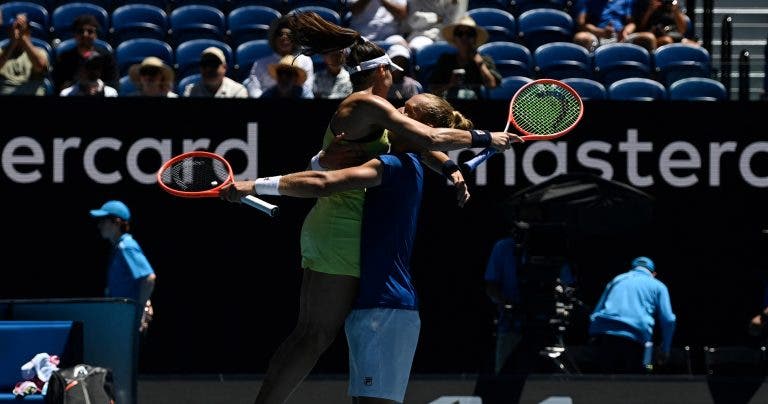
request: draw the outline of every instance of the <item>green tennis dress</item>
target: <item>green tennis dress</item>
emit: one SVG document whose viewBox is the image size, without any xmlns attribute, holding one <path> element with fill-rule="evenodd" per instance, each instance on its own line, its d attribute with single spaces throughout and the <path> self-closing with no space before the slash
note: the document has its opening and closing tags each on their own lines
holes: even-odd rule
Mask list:
<svg viewBox="0 0 768 404">
<path fill-rule="evenodd" d="M 319 272 L 336 275 L 360 276 L 360 243 L 361 221 L 365 190 L 351 190 L 324 197 L 319 197 L 304 221 L 301 232 L 300 240 L 302 259 L 302 267 L 308 269 Z M 386 131 L 376 137 L 368 137 L 353 142 L 362 144 L 364 150 L 371 156 L 386 153 L 390 147 Z M 322 141 L 324 149 L 333 140 L 334 135 L 329 126 Z"/>
</svg>

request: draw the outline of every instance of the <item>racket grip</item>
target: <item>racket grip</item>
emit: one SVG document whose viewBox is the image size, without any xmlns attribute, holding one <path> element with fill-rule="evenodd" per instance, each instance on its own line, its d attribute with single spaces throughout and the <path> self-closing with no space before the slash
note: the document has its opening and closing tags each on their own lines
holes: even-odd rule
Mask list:
<svg viewBox="0 0 768 404">
<path fill-rule="evenodd" d="M 464 172 L 470 172 L 474 171 L 477 167 L 485 161 L 491 156 L 496 153 L 496 149 L 492 147 L 488 147 L 479 153 L 471 159 L 463 163 L 462 166 Z"/>
<path fill-rule="evenodd" d="M 241 198 L 241 202 L 260 210 L 265 213 L 271 217 L 273 217 L 277 215 L 280 209 L 275 205 L 269 203 L 252 195 L 249 195 Z"/>
</svg>

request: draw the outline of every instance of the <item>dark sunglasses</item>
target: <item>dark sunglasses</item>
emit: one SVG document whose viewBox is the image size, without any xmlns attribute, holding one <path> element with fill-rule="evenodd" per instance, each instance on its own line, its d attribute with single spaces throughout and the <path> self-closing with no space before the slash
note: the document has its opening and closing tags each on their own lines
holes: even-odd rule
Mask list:
<svg viewBox="0 0 768 404">
<path fill-rule="evenodd" d="M 454 36 L 459 37 L 475 37 L 476 35 L 476 31 L 471 29 L 458 29 L 454 30 Z"/>
</svg>

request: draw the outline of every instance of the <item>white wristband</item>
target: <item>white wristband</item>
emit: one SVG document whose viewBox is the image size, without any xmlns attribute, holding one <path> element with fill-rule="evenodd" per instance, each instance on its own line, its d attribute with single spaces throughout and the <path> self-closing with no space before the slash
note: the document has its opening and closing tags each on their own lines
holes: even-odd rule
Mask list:
<svg viewBox="0 0 768 404">
<path fill-rule="evenodd" d="M 279 189 L 279 185 L 281 176 L 275 176 L 273 177 L 256 178 L 254 186 L 254 190 L 257 195 L 280 195 Z"/>
<path fill-rule="evenodd" d="M 315 171 L 326 171 L 326 169 L 321 166 L 319 160 L 321 152 L 322 154 L 322 149 L 320 152 L 311 158 L 310 165 L 311 169 Z"/>
</svg>

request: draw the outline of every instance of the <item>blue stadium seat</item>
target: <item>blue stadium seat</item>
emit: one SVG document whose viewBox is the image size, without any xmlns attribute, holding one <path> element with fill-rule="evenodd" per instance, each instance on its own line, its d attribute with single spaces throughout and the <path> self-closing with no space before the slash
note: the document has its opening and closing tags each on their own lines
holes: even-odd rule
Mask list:
<svg viewBox="0 0 768 404">
<path fill-rule="evenodd" d="M 677 80 L 689 77 L 711 77 L 711 58 L 709 52 L 703 47 L 679 43 L 673 43 L 661 46 L 654 50 L 653 55 L 654 62 L 657 79 L 668 87 Z"/>
<path fill-rule="evenodd" d="M 10 21 L 14 19 L 16 15 L 22 13 L 26 14 L 32 37 L 47 40 L 49 39 L 50 21 L 48 10 L 42 5 L 25 1 L 20 1 L 16 2 L 9 2 L 4 4 L 0 4 L 0 14 L 4 20 L 0 24 L 9 24 L 0 28 L 0 36 L 6 39 L 8 32 L 7 28 L 10 24 Z"/>
<path fill-rule="evenodd" d="M 445 41 L 438 41 L 418 49 L 412 56 L 412 63 L 414 68 L 415 78 L 424 85 L 426 86 L 431 73 L 440 56 L 445 53 L 457 53 L 457 49 L 452 45 Z"/>
<path fill-rule="evenodd" d="M 106 38 L 110 28 L 109 15 L 106 9 L 98 5 L 90 3 L 73 2 L 60 5 L 54 9 L 51 15 L 51 34 L 52 38 L 63 40 L 68 39 L 73 37 L 72 24 L 77 17 L 81 15 L 88 14 L 95 16 L 101 26 L 98 35 Z"/>
<path fill-rule="evenodd" d="M 254 6 L 235 7 L 227 16 L 227 35 L 229 36 L 231 45 L 236 48 L 241 44 L 248 41 L 259 39 L 267 39 L 271 23 L 282 16 L 279 11 L 265 6 Z"/>
<path fill-rule="evenodd" d="M 486 89 L 486 98 L 496 100 L 511 100 L 512 96 L 524 85 L 533 81 L 531 78 L 522 76 L 509 76 L 503 78 L 500 84 L 496 88 L 490 89 Z"/>
<path fill-rule="evenodd" d="M 110 31 L 112 36 L 113 43 L 118 44 L 123 41 L 135 38 L 151 38 L 165 41 L 168 30 L 168 18 L 166 12 L 162 9 L 152 5 L 144 4 L 131 4 L 118 7 L 112 13 L 112 22 Z"/>
<path fill-rule="evenodd" d="M 119 96 L 125 96 L 137 91 L 137 88 L 129 76 L 125 75 L 120 78 L 118 92 Z"/>
<path fill-rule="evenodd" d="M 510 0 L 468 0 L 468 10 L 479 8 L 495 8 L 506 11 L 510 11 Z"/>
<path fill-rule="evenodd" d="M 621 43 L 612 43 L 599 46 L 593 53 L 593 62 L 595 78 L 607 86 L 618 80 L 631 77 L 651 78 L 652 69 L 650 53 L 644 48 L 636 44 L 619 42 Z"/>
<path fill-rule="evenodd" d="M 512 42 L 489 42 L 478 47 L 477 51 L 482 55 L 490 56 L 494 61 L 498 70 L 502 77 L 513 76 L 521 76 L 532 77 L 533 73 L 533 58 L 528 48 L 520 44 Z"/>
<path fill-rule="evenodd" d="M 561 81 L 574 89 L 583 100 L 602 100 L 607 99 L 607 91 L 603 84 L 594 80 L 586 78 L 563 78 Z"/>
<path fill-rule="evenodd" d="M 124 5 L 135 4 L 143 4 L 152 5 L 162 9 L 166 12 L 169 8 L 169 4 L 176 4 L 168 0 L 112 0 L 112 4 L 114 8 L 117 8 Z"/>
<path fill-rule="evenodd" d="M 511 0 L 511 7 L 512 11 L 515 15 L 519 15 L 527 11 L 534 9 L 541 9 L 545 8 L 554 9 L 565 11 L 567 10 L 571 1 L 567 0 Z"/>
<path fill-rule="evenodd" d="M 54 60 L 57 59 L 59 54 L 65 51 L 76 47 L 76 40 L 73 38 L 69 38 L 59 43 L 53 48 Z M 114 50 L 110 44 L 104 40 L 100 39 L 96 39 L 94 42 L 96 46 L 98 46 L 107 49 L 110 53 L 114 54 Z"/>
<path fill-rule="evenodd" d="M 117 46 L 115 53 L 119 76 L 126 75 L 131 65 L 142 62 L 145 57 L 154 56 L 160 58 L 169 66 L 174 66 L 173 50 L 169 44 L 163 41 L 151 38 L 135 38 L 124 41 Z"/>
<path fill-rule="evenodd" d="M 567 13 L 561 10 L 545 8 L 537 8 L 521 13 L 517 20 L 520 41 L 528 47 L 532 52 L 542 44 L 553 42 L 567 42 L 571 41 L 574 33 L 574 22 L 571 16 Z"/>
<path fill-rule="evenodd" d="M 306 12 L 313 12 L 317 14 L 327 21 L 342 26 L 342 20 L 340 14 L 336 11 L 332 9 L 326 7 L 318 6 L 304 6 L 291 9 L 288 14 L 292 14 Z"/>
<path fill-rule="evenodd" d="M 173 6 L 175 8 L 192 5 L 203 5 L 212 7 L 217 9 L 222 10 L 222 12 L 228 11 L 231 3 L 230 0 L 172 0 Z"/>
<path fill-rule="evenodd" d="M 729 99 L 727 91 L 724 85 L 720 82 L 711 78 L 697 77 L 689 77 L 678 80 L 671 84 L 668 88 L 669 100 L 676 100 L 703 101 L 724 101 Z"/>
<path fill-rule="evenodd" d="M 487 8 L 476 8 L 467 11 L 467 14 L 475 21 L 477 25 L 482 26 L 489 34 L 488 42 L 503 41 L 507 41 L 511 42 L 517 40 L 517 26 L 516 21 L 512 14 L 504 10 L 485 7 Z"/>
<path fill-rule="evenodd" d="M 335 11 L 342 15 L 348 11 L 348 7 L 346 6 L 346 2 L 342 0 L 286 0 L 286 4 L 288 11 L 299 7 L 312 6 L 318 6 L 327 8 Z"/>
<path fill-rule="evenodd" d="M 249 75 L 251 67 L 256 60 L 274 53 L 267 39 L 263 39 L 245 42 L 241 44 L 236 48 L 234 57 L 235 61 L 234 70 L 234 76 L 237 80 L 242 82 Z"/>
<path fill-rule="evenodd" d="M 667 91 L 665 87 L 657 81 L 651 79 L 638 77 L 631 77 L 614 81 L 608 88 L 608 98 L 612 100 L 646 101 L 663 100 L 667 99 Z"/>
<path fill-rule="evenodd" d="M 175 8 L 171 13 L 169 17 L 169 23 L 171 35 L 174 44 L 178 44 L 195 39 L 212 39 L 222 41 L 224 40 L 226 31 L 226 21 L 224 13 L 218 9 L 208 5 L 196 5 L 192 4 Z"/>
<path fill-rule="evenodd" d="M 533 58 L 536 66 L 535 68 L 538 76 L 544 78 L 551 78 L 560 80 L 566 78 L 571 77 L 592 78 L 592 58 L 587 49 L 572 42 L 553 42 L 539 46 L 534 52 Z"/>
<path fill-rule="evenodd" d="M 288 0 L 232 0 L 232 9 L 252 5 L 257 5 L 262 6 L 269 7 L 276 10 L 282 14 L 287 13 L 290 9 Z"/>
<path fill-rule="evenodd" d="M 231 47 L 222 41 L 202 38 L 203 39 L 195 39 L 184 42 L 176 46 L 175 55 L 176 62 L 175 66 L 178 77 L 185 77 L 191 74 L 199 73 L 199 67 L 202 51 L 207 48 L 213 46 L 217 47 L 224 52 L 228 66 L 233 66 L 233 53 Z"/>
<path fill-rule="evenodd" d="M 191 74 L 182 78 L 178 83 L 177 89 L 180 96 L 183 96 L 185 89 L 189 84 L 193 84 L 201 81 L 201 76 L 200 72 L 195 74 Z"/>
</svg>

